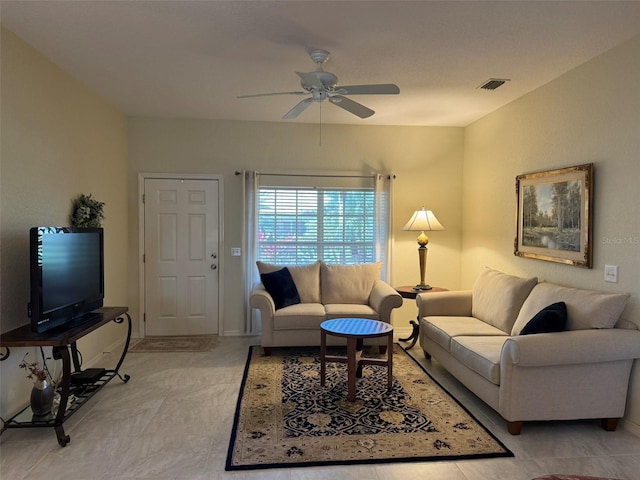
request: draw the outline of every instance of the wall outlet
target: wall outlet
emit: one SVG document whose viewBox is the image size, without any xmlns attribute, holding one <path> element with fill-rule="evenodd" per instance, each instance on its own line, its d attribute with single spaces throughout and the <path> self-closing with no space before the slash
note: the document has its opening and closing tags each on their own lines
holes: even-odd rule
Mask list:
<svg viewBox="0 0 640 480">
<path fill-rule="evenodd" d="M 231 248 L 231 256 L 241 256 L 241 248 L 236 247 L 232 247 L 234 248 Z"/>
<path fill-rule="evenodd" d="M 605 265 L 604 272 L 604 280 L 607 282 L 617 283 L 618 279 L 618 266 L 616 265 Z"/>
</svg>

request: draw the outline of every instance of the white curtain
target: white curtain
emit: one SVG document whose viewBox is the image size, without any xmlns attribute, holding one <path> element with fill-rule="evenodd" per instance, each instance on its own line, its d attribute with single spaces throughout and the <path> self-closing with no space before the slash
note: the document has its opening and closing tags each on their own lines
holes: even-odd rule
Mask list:
<svg viewBox="0 0 640 480">
<path fill-rule="evenodd" d="M 260 327 L 259 312 L 252 309 L 249 305 L 249 300 L 251 292 L 259 280 L 256 264 L 256 255 L 257 247 L 256 240 L 257 222 L 258 176 L 256 171 L 242 171 L 243 179 L 243 237 L 244 259 L 245 259 L 243 271 L 244 284 L 245 324 L 245 334 L 254 334 L 260 331 Z"/>
<path fill-rule="evenodd" d="M 393 186 L 395 174 L 377 174 L 375 180 L 376 216 L 377 220 L 376 245 L 376 261 L 382 261 L 383 265 L 382 277 L 387 283 L 391 283 L 392 274 L 391 270 L 392 266 L 393 225 Z"/>
</svg>

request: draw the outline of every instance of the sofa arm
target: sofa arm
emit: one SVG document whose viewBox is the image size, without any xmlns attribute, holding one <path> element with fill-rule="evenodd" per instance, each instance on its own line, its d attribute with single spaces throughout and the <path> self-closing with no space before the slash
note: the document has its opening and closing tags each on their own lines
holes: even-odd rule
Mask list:
<svg viewBox="0 0 640 480">
<path fill-rule="evenodd" d="M 417 294 L 416 301 L 418 308 L 418 318 L 429 316 L 471 316 L 472 308 L 472 290 L 463 290 L 461 291 L 428 292 Z"/>
<path fill-rule="evenodd" d="M 250 306 L 259 310 L 260 314 L 261 330 L 261 343 L 263 347 L 269 347 L 273 346 L 273 336 L 275 309 L 275 304 L 272 298 L 260 282 L 253 290 L 250 296 Z"/>
<path fill-rule="evenodd" d="M 271 314 L 275 313 L 275 304 L 271 296 L 267 291 L 262 284 L 258 284 L 252 291 L 250 297 L 250 304 L 252 308 L 256 308 L 261 310 L 265 310 L 266 312 Z"/>
<path fill-rule="evenodd" d="M 532 367 L 610 362 L 640 358 L 640 331 L 615 328 L 610 329 L 599 329 L 566 331 L 554 333 L 514 336 L 507 339 L 503 346 L 501 358 L 501 367 L 507 363 L 523 367 Z"/>
<path fill-rule="evenodd" d="M 379 320 L 387 323 L 391 323 L 391 313 L 393 309 L 401 306 L 403 302 L 401 295 L 392 287 L 382 280 L 375 281 L 375 283 L 369 298 L 369 305 L 379 314 Z"/>
<path fill-rule="evenodd" d="M 263 324 L 274 316 L 275 312 L 275 303 L 271 296 L 261 284 L 258 284 L 253 290 L 250 296 L 250 306 L 260 310 L 260 312 Z"/>
</svg>

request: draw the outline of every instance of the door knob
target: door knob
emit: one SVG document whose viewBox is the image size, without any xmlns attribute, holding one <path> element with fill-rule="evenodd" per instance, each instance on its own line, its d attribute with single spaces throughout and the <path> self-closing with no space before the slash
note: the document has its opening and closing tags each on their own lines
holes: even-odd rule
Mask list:
<svg viewBox="0 0 640 480">
<path fill-rule="evenodd" d="M 211 268 L 212 270 L 216 270 L 217 269 L 217 265 L 213 264 L 212 263 Z"/>
<path fill-rule="evenodd" d="M 217 254 L 216 253 L 212 253 L 211 256 L 211 258 L 215 259 L 217 258 Z"/>
</svg>

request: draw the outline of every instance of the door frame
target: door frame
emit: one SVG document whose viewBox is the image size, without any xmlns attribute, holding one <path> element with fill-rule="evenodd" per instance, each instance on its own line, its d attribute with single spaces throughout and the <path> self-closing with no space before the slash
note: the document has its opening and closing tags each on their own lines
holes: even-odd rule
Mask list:
<svg viewBox="0 0 640 480">
<path fill-rule="evenodd" d="M 218 282 L 218 336 L 224 336 L 223 301 L 224 295 L 224 202 L 223 175 L 206 174 L 154 173 L 142 172 L 138 174 L 138 259 L 139 291 L 139 335 L 143 339 L 146 335 L 145 302 L 145 265 L 144 261 L 145 233 L 145 205 L 143 200 L 145 180 L 150 179 L 199 180 L 218 180 L 218 202 L 219 236 L 218 243 L 220 252 L 218 266 L 219 275 Z"/>
</svg>

